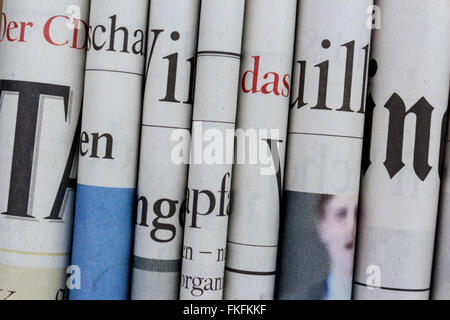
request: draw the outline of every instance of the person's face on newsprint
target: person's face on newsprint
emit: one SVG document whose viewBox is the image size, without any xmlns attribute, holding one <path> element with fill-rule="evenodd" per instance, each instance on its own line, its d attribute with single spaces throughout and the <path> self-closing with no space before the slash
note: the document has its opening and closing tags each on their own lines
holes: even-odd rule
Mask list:
<svg viewBox="0 0 450 320">
<path fill-rule="evenodd" d="M 356 217 L 358 201 L 358 197 L 346 196 L 333 196 L 328 197 L 321 206 L 322 211 L 319 215 L 317 222 L 317 230 L 321 240 L 327 248 L 330 257 L 331 267 L 331 272 L 336 276 L 344 278 L 352 278 L 356 227 Z"/>
</svg>

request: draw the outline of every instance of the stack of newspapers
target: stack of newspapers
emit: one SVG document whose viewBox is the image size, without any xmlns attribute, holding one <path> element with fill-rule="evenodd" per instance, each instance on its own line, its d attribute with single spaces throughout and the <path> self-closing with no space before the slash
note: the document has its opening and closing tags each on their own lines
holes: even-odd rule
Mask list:
<svg viewBox="0 0 450 320">
<path fill-rule="evenodd" d="M 107 300 L 285 300 L 450 299 L 450 139 L 447 133 L 450 73 L 450 0 L 33 0 L 0 0 L 1 13 L 0 28 L 0 299 Z"/>
</svg>

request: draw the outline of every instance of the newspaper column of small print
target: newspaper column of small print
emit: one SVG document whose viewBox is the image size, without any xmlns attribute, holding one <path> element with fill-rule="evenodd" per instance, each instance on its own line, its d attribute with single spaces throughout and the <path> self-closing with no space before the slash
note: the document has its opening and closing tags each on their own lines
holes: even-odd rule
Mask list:
<svg viewBox="0 0 450 320">
<path fill-rule="evenodd" d="M 192 127 L 192 137 L 187 196 L 187 209 L 185 221 L 182 268 L 180 286 L 180 299 L 209 299 L 222 300 L 223 292 L 227 232 L 234 144 L 234 135 L 238 89 L 242 35 L 245 1 L 241 0 L 222 1 L 204 0 L 201 7 L 197 61 L 195 100 Z"/>
<path fill-rule="evenodd" d="M 180 139 L 185 139 L 188 147 L 191 124 L 196 53 L 197 47 L 198 25 L 200 0 L 153 0 L 150 4 L 147 61 L 146 87 L 143 110 L 138 187 L 138 199 L 133 264 L 132 299 L 178 299 L 183 235 L 182 220 L 184 212 L 188 169 L 188 164 L 183 161 L 172 161 L 172 154 Z M 189 156 L 189 148 L 185 148 L 184 153 Z"/>
<path fill-rule="evenodd" d="M 367 75 L 371 29 L 366 26 L 368 18 L 367 9 L 374 4 L 372 0 L 350 0 L 343 3 L 327 0 L 305 0 L 300 3 L 297 27 L 296 49 L 289 129 L 285 177 L 282 222 L 279 253 L 280 267 L 277 280 L 277 297 L 281 299 L 330 299 L 347 300 L 351 298 L 357 210 L 362 150 Z M 327 23 L 316 23 L 317 16 Z"/>
<path fill-rule="evenodd" d="M 75 199 L 76 171 L 75 159 L 78 142 L 79 119 L 83 89 L 86 39 L 89 4 L 87 0 L 61 1 L 4 0 L 0 31 L 0 247 L 0 299 L 62 299 L 66 297 L 66 270 L 70 261 L 73 211 Z"/>
<path fill-rule="evenodd" d="M 428 299 L 430 286 L 440 182 L 441 141 L 445 138 L 446 112 L 448 104 L 450 59 L 449 50 L 449 17 L 450 5 L 449 1 L 433 0 L 429 1 L 409 0 L 390 1 L 380 0 L 375 2 L 380 7 L 382 18 L 382 28 L 374 31 L 372 46 L 372 64 L 369 85 L 369 93 L 366 108 L 366 127 L 370 129 L 365 137 L 363 149 L 362 171 L 363 175 L 357 240 L 353 295 L 354 299 Z"/>
<path fill-rule="evenodd" d="M 236 137 L 237 141 L 232 190 L 232 200 L 225 279 L 225 299 L 273 299 L 275 278 L 281 196 L 283 177 L 289 107 L 290 86 L 294 45 L 297 1 L 293 0 L 274 1 L 266 0 L 248 0 L 246 4 L 243 46 Z"/>
<path fill-rule="evenodd" d="M 84 99 L 79 154 L 79 165 L 72 263 L 81 269 L 81 287 L 70 291 L 69 299 L 128 299 L 129 276 L 137 170 L 138 154 L 145 61 L 145 37 L 147 25 L 148 0 L 98 0 L 91 2 L 90 23 L 90 37 L 87 56 Z"/>
</svg>

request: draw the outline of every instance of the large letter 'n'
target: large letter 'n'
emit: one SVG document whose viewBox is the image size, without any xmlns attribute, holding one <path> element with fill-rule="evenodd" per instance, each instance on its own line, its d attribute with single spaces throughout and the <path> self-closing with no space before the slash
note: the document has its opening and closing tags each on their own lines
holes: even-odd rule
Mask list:
<svg viewBox="0 0 450 320">
<path fill-rule="evenodd" d="M 402 160 L 404 137 L 404 131 L 405 119 L 408 114 L 415 114 L 416 118 L 413 166 L 415 172 L 419 178 L 423 181 L 425 180 L 432 168 L 428 162 L 430 139 L 431 116 L 434 109 L 424 97 L 423 97 L 406 112 L 405 106 L 404 102 L 398 94 L 394 93 L 384 107 L 390 111 L 386 157 L 384 165 L 392 179 L 405 165 Z"/>
</svg>

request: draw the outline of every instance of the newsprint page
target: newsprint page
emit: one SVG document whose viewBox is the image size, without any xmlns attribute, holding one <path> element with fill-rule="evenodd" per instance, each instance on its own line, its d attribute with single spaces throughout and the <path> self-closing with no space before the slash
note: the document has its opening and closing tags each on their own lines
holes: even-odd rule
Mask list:
<svg viewBox="0 0 450 320">
<path fill-rule="evenodd" d="M 385 317 L 388 304 L 395 304 L 392 312 L 403 318 L 438 308 L 450 298 L 450 145 L 449 118 L 450 76 L 450 0 L 0 0 L 0 309 L 17 313 L 72 315 L 76 317 L 117 315 L 125 310 L 173 319 L 285 319 L 310 311 L 316 316 L 337 316 L 359 306 L 374 316 Z"/>
</svg>

